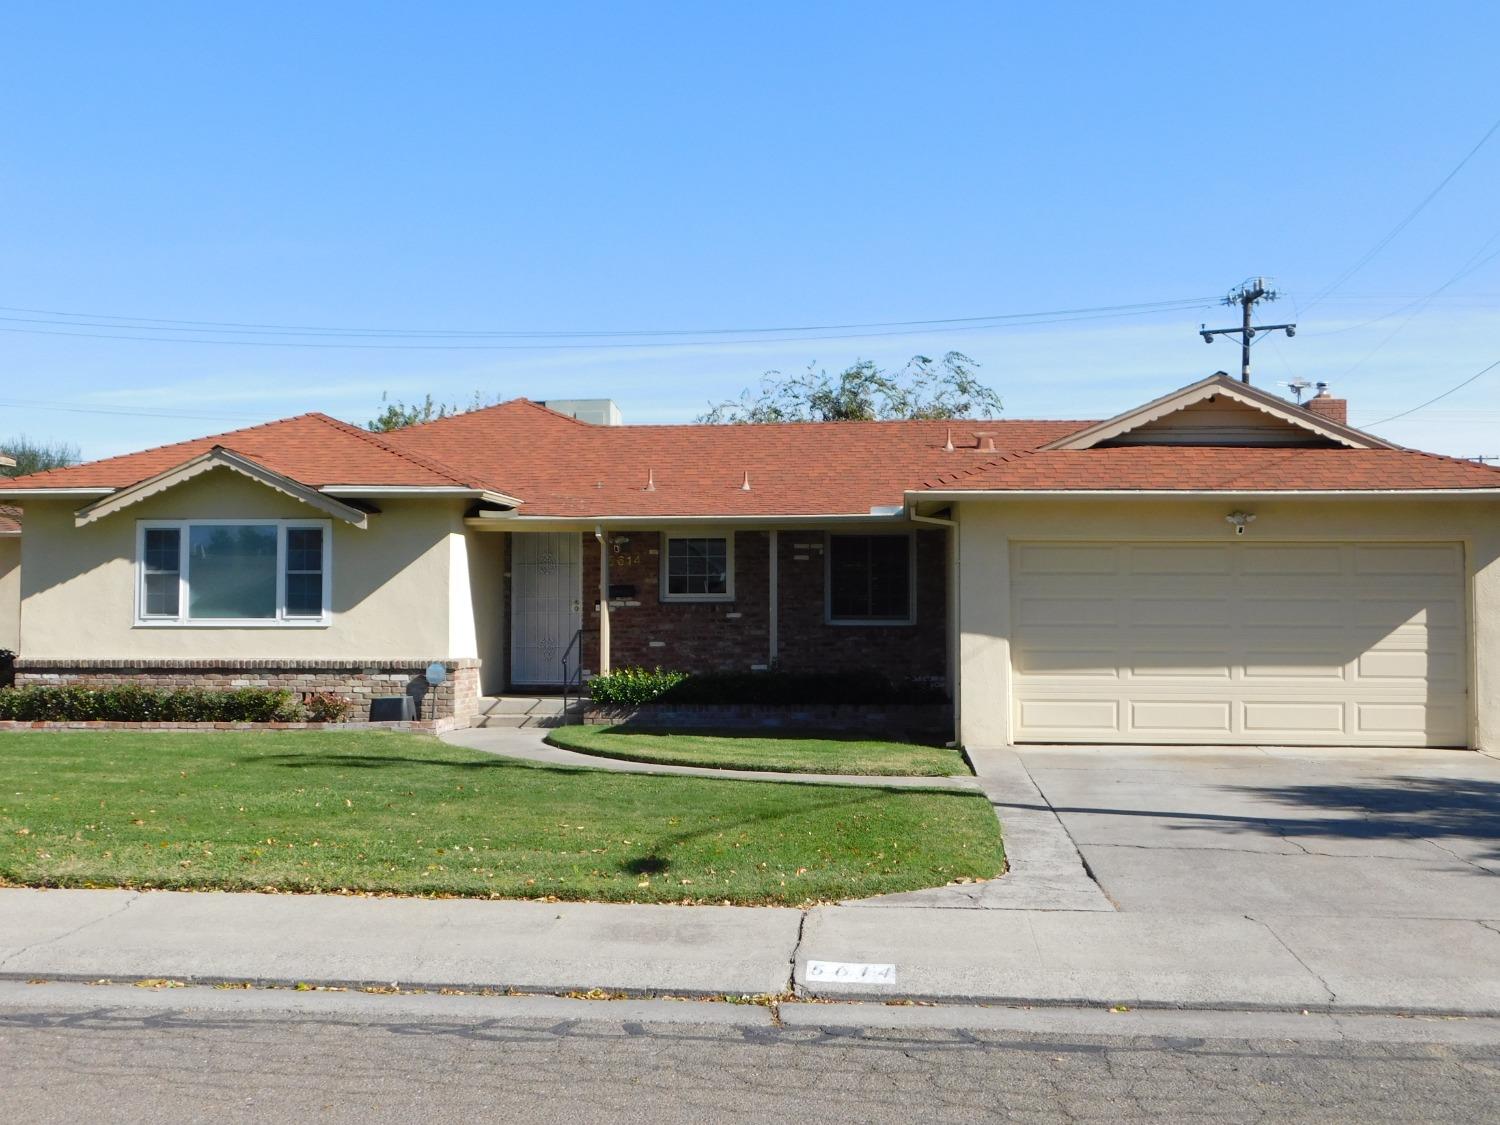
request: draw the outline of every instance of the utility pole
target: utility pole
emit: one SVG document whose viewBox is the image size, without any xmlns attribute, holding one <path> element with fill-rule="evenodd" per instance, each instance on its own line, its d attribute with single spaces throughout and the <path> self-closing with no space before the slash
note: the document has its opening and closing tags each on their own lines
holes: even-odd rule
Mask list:
<svg viewBox="0 0 1500 1125">
<path fill-rule="evenodd" d="M 1235 328 L 1207 329 L 1205 324 L 1200 326 L 1200 334 L 1206 343 L 1212 343 L 1215 335 L 1240 335 L 1242 348 L 1242 362 L 1241 381 L 1247 385 L 1250 381 L 1250 347 L 1257 333 L 1278 330 L 1284 330 L 1289 338 L 1295 335 L 1295 323 L 1252 326 L 1252 312 L 1256 303 L 1262 301 L 1275 301 L 1280 295 L 1269 287 L 1268 279 L 1261 277 L 1249 279 L 1233 290 L 1221 302 L 1228 306 L 1240 305 L 1242 309 L 1242 326 Z"/>
</svg>

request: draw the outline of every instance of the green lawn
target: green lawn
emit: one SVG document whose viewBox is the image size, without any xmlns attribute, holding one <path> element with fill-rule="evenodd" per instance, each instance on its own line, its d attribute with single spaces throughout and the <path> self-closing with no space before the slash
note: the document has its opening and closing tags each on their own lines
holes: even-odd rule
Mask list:
<svg viewBox="0 0 1500 1125">
<path fill-rule="evenodd" d="M 803 903 L 907 890 L 998 874 L 1004 866 L 998 825 L 981 795 L 632 775 L 538 767 L 468 751 L 427 737 L 383 732 L 189 733 L 0 733 L 0 884 L 338 891 L 659 902 Z"/>
<path fill-rule="evenodd" d="M 556 728 L 546 740 L 561 748 L 603 757 L 653 763 L 778 772 L 900 776 L 946 776 L 970 773 L 961 755 L 955 750 L 917 743 L 846 737 L 792 737 L 747 733 L 668 732 L 581 725 Z"/>
</svg>

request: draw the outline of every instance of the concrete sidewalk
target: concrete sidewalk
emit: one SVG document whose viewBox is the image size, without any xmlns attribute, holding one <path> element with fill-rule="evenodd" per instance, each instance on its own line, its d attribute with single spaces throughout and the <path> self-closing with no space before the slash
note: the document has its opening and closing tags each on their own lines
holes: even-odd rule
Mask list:
<svg viewBox="0 0 1500 1125">
<path fill-rule="evenodd" d="M 802 910 L 208 893 L 0 889 L 0 977 L 19 979 L 240 981 L 562 992 L 598 989 L 644 995 L 781 994 L 844 999 L 1242 1009 L 1500 1014 L 1500 920 L 1138 915 L 1108 911 L 858 909 L 836 906 Z M 828 965 L 893 965 L 886 984 L 851 983 L 849 970 Z"/>
</svg>

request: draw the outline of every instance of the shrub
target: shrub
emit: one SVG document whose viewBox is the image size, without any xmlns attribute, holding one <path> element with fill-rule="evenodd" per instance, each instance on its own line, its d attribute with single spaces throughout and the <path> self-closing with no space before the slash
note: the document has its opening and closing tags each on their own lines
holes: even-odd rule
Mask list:
<svg viewBox="0 0 1500 1125">
<path fill-rule="evenodd" d="M 275 722 L 298 721 L 302 710 L 290 691 L 278 689 L 244 688 L 229 692 L 186 689 L 168 691 L 135 685 L 96 688 L 77 685 L 56 687 L 38 686 L 0 689 L 0 720 L 38 721 L 195 722 Z"/>
<path fill-rule="evenodd" d="M 639 668 L 624 668 L 589 680 L 590 695 L 596 703 L 612 706 L 636 707 L 656 700 L 688 679 L 687 673 Z"/>
<path fill-rule="evenodd" d="M 830 705 L 913 705 L 946 703 L 947 695 L 940 685 L 916 679 L 894 682 L 879 673 L 865 671 L 806 673 L 779 670 L 764 672 L 717 672 L 697 674 L 626 668 L 590 681 L 590 693 L 596 703 L 632 707 L 654 702 L 673 704 L 789 706 Z"/>
<path fill-rule="evenodd" d="M 335 693 L 319 692 L 306 697 L 304 705 L 308 720 L 316 722 L 340 723 L 347 721 L 354 705 L 352 701 Z"/>
</svg>

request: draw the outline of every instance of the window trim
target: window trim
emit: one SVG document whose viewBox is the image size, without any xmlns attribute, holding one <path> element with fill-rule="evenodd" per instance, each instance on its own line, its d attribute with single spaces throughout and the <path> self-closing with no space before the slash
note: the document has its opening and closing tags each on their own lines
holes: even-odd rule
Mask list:
<svg viewBox="0 0 1500 1125">
<path fill-rule="evenodd" d="M 735 601 L 735 531 L 694 530 L 684 533 L 662 532 L 661 537 L 659 572 L 659 598 L 662 603 L 725 603 Z M 675 594 L 669 592 L 670 545 L 673 540 L 691 540 L 695 539 L 723 539 L 726 544 L 726 591 L 721 594 Z"/>
<path fill-rule="evenodd" d="M 917 622 L 917 568 L 916 535 L 913 530 L 893 532 L 824 532 L 824 623 L 831 626 L 869 627 L 873 626 L 904 627 L 914 626 Z M 832 541 L 835 537 L 854 538 L 906 538 L 908 542 L 908 613 L 904 618 L 862 617 L 835 617 L 832 608 Z"/>
<path fill-rule="evenodd" d="M 333 549 L 332 520 L 324 519 L 191 518 L 137 520 L 134 567 L 135 573 L 135 600 L 133 628 L 324 628 L 332 623 L 331 599 L 332 595 Z M 276 573 L 276 616 L 271 618 L 231 619 L 193 619 L 189 617 L 189 571 L 190 529 L 194 526 L 260 526 L 277 528 Z M 322 613 L 318 616 L 291 616 L 286 611 L 286 574 L 288 530 L 321 529 L 323 542 L 322 567 Z M 146 531 L 170 529 L 179 531 L 178 585 L 178 616 L 146 615 L 146 582 L 145 551 Z"/>
</svg>

